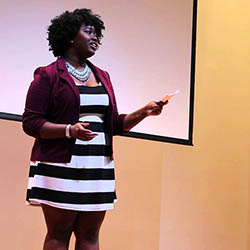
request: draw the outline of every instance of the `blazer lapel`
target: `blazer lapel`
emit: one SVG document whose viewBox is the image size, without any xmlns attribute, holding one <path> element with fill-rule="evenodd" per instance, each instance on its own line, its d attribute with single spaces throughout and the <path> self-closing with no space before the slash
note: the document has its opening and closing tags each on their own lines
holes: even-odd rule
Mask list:
<svg viewBox="0 0 250 250">
<path fill-rule="evenodd" d="M 65 80 L 65 81 L 72 89 L 76 97 L 78 103 L 80 106 L 80 98 L 79 91 L 76 85 L 73 80 L 70 76 L 65 65 L 64 59 L 62 58 L 58 58 L 57 60 L 58 70 L 62 72 L 61 73 L 60 77 Z"/>
</svg>

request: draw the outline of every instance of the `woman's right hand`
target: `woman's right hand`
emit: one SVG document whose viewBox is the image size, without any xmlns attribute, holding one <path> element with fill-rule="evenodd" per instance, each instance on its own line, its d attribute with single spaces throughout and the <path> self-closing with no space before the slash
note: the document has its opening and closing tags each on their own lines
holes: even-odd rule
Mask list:
<svg viewBox="0 0 250 250">
<path fill-rule="evenodd" d="M 82 122 L 71 125 L 70 130 L 71 136 L 74 138 L 79 139 L 85 141 L 89 141 L 96 137 L 98 134 L 93 132 L 87 128 L 89 125 L 89 123 L 80 123 Z"/>
</svg>

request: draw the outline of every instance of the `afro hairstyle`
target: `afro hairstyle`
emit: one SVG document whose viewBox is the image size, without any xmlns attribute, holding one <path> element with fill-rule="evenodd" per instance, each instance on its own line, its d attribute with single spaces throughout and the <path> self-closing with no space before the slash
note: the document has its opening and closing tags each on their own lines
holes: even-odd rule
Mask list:
<svg viewBox="0 0 250 250">
<path fill-rule="evenodd" d="M 101 39 L 103 36 L 101 31 L 105 29 L 104 22 L 100 18 L 100 16 L 93 13 L 91 9 L 81 8 L 83 9 L 76 9 L 72 12 L 68 11 L 63 12 L 60 16 L 57 16 L 53 19 L 52 19 L 47 32 L 48 36 L 47 40 L 49 41 L 49 50 L 52 51 L 55 57 L 63 57 L 70 46 L 70 41 L 74 39 L 78 32 L 80 28 L 83 24 L 92 26 L 95 28 L 97 37 L 98 43 L 101 44 Z"/>
</svg>

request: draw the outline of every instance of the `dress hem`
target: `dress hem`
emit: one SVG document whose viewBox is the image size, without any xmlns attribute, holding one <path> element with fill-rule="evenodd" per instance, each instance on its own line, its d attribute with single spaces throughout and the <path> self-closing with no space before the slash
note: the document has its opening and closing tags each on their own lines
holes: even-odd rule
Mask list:
<svg viewBox="0 0 250 250">
<path fill-rule="evenodd" d="M 104 207 L 100 208 L 94 208 L 94 207 L 90 209 L 85 208 L 79 209 L 81 208 L 76 208 L 68 206 L 68 207 L 60 205 L 61 204 L 55 204 L 55 203 L 44 200 L 34 199 L 30 199 L 30 200 L 25 202 L 25 205 L 28 206 L 40 207 L 42 203 L 56 208 L 68 210 L 79 211 L 100 211 L 113 210 L 114 208 L 114 204 L 105 204 L 105 209 Z M 118 201 L 116 200 L 114 200 L 114 203 Z"/>
</svg>

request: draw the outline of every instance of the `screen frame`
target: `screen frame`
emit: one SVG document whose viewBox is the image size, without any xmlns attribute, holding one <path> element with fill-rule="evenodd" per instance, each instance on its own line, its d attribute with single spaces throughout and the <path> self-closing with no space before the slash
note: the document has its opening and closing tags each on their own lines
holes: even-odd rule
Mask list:
<svg viewBox="0 0 250 250">
<path fill-rule="evenodd" d="M 194 111 L 194 102 L 195 80 L 195 76 L 196 54 L 196 46 L 197 24 L 197 8 L 198 2 L 197 0 L 193 0 L 192 26 L 192 34 L 191 57 L 190 80 L 190 88 L 189 111 L 189 122 L 188 135 L 188 139 L 183 139 L 171 137 L 162 136 L 150 134 L 136 132 L 132 132 L 124 133 L 122 136 L 149 140 L 170 143 L 179 144 L 184 145 L 193 146 L 193 133 Z M 17 114 L 2 112 L 0 112 L 0 119 L 2 119 L 20 122 L 22 121 L 22 116 Z"/>
</svg>

